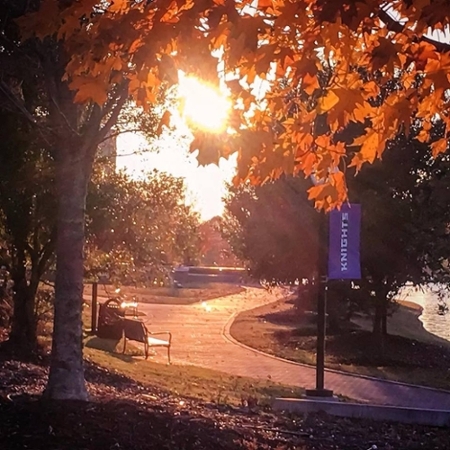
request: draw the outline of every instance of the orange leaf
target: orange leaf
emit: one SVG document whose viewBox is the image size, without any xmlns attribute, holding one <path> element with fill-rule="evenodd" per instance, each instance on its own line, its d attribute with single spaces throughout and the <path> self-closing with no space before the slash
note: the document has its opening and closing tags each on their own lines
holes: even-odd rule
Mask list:
<svg viewBox="0 0 450 450">
<path fill-rule="evenodd" d="M 371 129 L 369 129 L 368 133 L 359 137 L 355 139 L 352 145 L 356 146 L 361 145 L 358 158 L 363 162 L 373 163 L 376 157 L 380 157 L 384 149 L 385 139 L 381 137 L 381 135 Z M 353 161 L 351 165 L 356 165 Z"/>
<path fill-rule="evenodd" d="M 446 138 L 442 138 L 438 140 L 431 144 L 431 148 L 433 157 L 437 157 L 440 153 L 442 153 L 446 152 L 448 144 L 448 140 Z"/>
<path fill-rule="evenodd" d="M 371 97 L 376 97 L 380 94 L 380 89 L 378 85 L 372 80 L 364 84 L 363 87 L 364 97 L 367 99 Z"/>
<path fill-rule="evenodd" d="M 314 167 L 317 162 L 317 157 L 314 153 L 310 152 L 309 152 L 304 156 L 300 156 L 301 160 L 300 164 L 303 171 L 306 177 L 309 177 L 313 172 Z"/>
<path fill-rule="evenodd" d="M 430 137 L 430 133 L 428 130 L 424 129 L 422 129 L 419 133 L 416 138 L 419 142 L 425 143 L 429 141 Z"/>
<path fill-rule="evenodd" d="M 331 183 L 334 185 L 337 193 L 339 203 L 340 202 L 342 202 L 346 200 L 347 196 L 347 187 L 345 175 L 342 171 L 336 171 L 338 172 L 331 173 L 330 176 Z"/>
<path fill-rule="evenodd" d="M 171 115 L 170 111 L 166 110 L 163 114 L 161 118 L 156 131 L 156 135 L 159 136 L 160 136 L 162 132 L 163 126 L 168 127 L 170 126 Z"/>
<path fill-rule="evenodd" d="M 308 200 L 314 200 L 316 208 L 321 209 L 328 210 L 332 208 L 333 206 L 338 204 L 339 200 L 339 196 L 336 187 L 329 183 L 326 184 L 314 186 L 308 189 Z"/>
<path fill-rule="evenodd" d="M 113 12 L 117 12 L 122 11 L 127 9 L 128 5 L 128 0 L 113 0 L 113 1 L 110 7 L 109 6 L 109 11 Z"/>
<path fill-rule="evenodd" d="M 339 100 L 339 98 L 333 90 L 329 90 L 326 95 L 325 97 L 321 97 L 318 103 L 319 111 L 319 113 L 323 113 L 328 111 L 338 104 Z"/>
<path fill-rule="evenodd" d="M 93 101 L 99 105 L 103 105 L 107 99 L 107 87 L 104 82 L 96 78 L 90 77 L 78 77 L 73 80 L 70 84 L 70 88 L 77 91 L 73 100 L 77 103 L 84 103 L 89 101 Z"/>
<path fill-rule="evenodd" d="M 308 73 L 306 73 L 303 78 L 302 81 L 302 87 L 305 92 L 310 95 L 312 95 L 315 90 L 316 89 L 320 88 L 319 82 L 317 76 L 315 75 L 311 75 Z"/>
<path fill-rule="evenodd" d="M 317 137 L 314 142 L 315 142 L 317 146 L 326 149 L 331 145 L 330 136 L 328 135 L 321 135 Z"/>
</svg>

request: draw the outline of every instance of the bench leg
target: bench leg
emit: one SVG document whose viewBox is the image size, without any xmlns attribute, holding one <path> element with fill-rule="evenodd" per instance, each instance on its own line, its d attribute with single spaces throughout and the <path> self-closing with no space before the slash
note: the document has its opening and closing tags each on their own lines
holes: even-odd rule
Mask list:
<svg viewBox="0 0 450 450">
<path fill-rule="evenodd" d="M 127 339 L 124 335 L 123 337 L 124 341 L 123 352 L 123 354 L 125 354 L 126 346 Z"/>
<path fill-rule="evenodd" d="M 149 345 L 146 343 L 144 343 L 144 346 L 145 358 L 147 361 L 149 354 Z"/>
<path fill-rule="evenodd" d="M 171 364 L 170 349 L 170 344 L 167 348 L 168 363 L 169 365 Z"/>
</svg>

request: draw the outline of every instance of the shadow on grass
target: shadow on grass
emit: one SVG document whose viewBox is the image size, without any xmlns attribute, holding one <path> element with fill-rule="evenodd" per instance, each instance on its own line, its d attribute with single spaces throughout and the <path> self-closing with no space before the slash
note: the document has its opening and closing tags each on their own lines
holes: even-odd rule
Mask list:
<svg viewBox="0 0 450 450">
<path fill-rule="evenodd" d="M 262 314 L 258 316 L 259 319 L 267 321 L 276 325 L 287 326 L 293 326 L 298 325 L 304 320 L 301 316 L 296 310 L 292 308 L 287 310 L 277 311 Z"/>
<path fill-rule="evenodd" d="M 111 339 L 105 339 L 95 336 L 88 338 L 85 342 L 85 347 L 91 348 L 105 352 L 109 354 L 109 355 L 122 361 L 130 363 L 133 362 L 133 357 L 138 356 L 142 356 L 143 352 L 135 346 L 128 344 L 127 349 L 125 354 L 123 354 L 121 349 L 123 344 L 123 340 Z"/>
<path fill-rule="evenodd" d="M 447 369 L 450 364 L 450 353 L 448 343 L 444 347 L 436 342 L 431 343 L 425 339 L 423 341 L 413 337 L 417 332 L 417 337 L 421 337 L 429 332 L 422 329 L 421 325 L 416 316 L 403 307 L 398 313 L 394 323 L 399 325 L 396 330 L 392 325 L 393 331 L 399 332 L 408 325 L 410 331 L 407 337 L 395 334 L 387 334 L 384 339 L 384 351 L 381 350 L 379 338 L 370 331 L 361 328 L 356 324 L 351 323 L 346 327 L 339 330 L 333 330 L 327 329 L 326 345 L 329 362 L 347 365 L 358 365 L 377 368 L 381 366 L 387 367 L 434 368 Z M 286 351 L 303 351 L 314 353 L 316 349 L 316 325 L 292 308 L 287 310 L 258 314 L 257 318 L 278 327 L 271 330 L 272 338 L 278 349 L 286 352 L 283 356 L 290 358 L 292 355 Z"/>
<path fill-rule="evenodd" d="M 120 340 L 114 339 L 108 339 L 100 338 L 96 336 L 95 336 L 88 338 L 85 342 L 85 346 L 87 347 L 105 351 L 111 353 L 115 352 Z"/>
</svg>

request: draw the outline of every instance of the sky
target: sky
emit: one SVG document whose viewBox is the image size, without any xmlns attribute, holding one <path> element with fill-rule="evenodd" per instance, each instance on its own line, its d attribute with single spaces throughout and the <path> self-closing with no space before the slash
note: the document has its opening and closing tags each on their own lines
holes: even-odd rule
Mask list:
<svg viewBox="0 0 450 450">
<path fill-rule="evenodd" d="M 124 133 L 118 136 L 117 143 L 117 168 L 124 170 L 132 176 L 139 178 L 154 169 L 168 173 L 174 176 L 184 178 L 187 190 L 187 203 L 192 205 L 200 214 L 202 220 L 205 221 L 222 214 L 224 209 L 223 198 L 226 194 L 228 185 L 231 181 L 235 172 L 236 164 L 236 156 L 226 160 L 221 158 L 219 165 L 199 166 L 196 159 L 196 153 L 189 153 L 189 145 L 193 138 L 187 123 L 211 132 L 222 132 L 226 131 L 228 115 L 231 109 L 231 104 L 224 88 L 218 89 L 208 85 L 194 77 L 186 76 L 179 70 L 179 78 L 178 95 L 182 101 L 180 105 L 181 109 L 176 108 L 171 111 L 171 128 L 165 130 L 158 139 L 148 142 L 141 136 L 135 133 Z"/>
<path fill-rule="evenodd" d="M 236 165 L 236 157 L 229 160 L 221 159 L 220 166 L 212 165 L 203 167 L 198 165 L 195 154 L 189 154 L 188 140 L 175 139 L 168 136 L 154 145 L 155 149 L 151 149 L 144 138 L 134 133 L 125 133 L 118 136 L 117 143 L 117 169 L 122 169 L 132 176 L 138 178 L 143 176 L 143 172 L 147 172 L 156 169 L 185 179 L 187 190 L 187 203 L 192 205 L 200 214 L 202 220 L 206 221 L 215 216 L 222 214 L 224 207 L 222 199 L 226 194 L 226 184 L 232 181 Z"/>
</svg>

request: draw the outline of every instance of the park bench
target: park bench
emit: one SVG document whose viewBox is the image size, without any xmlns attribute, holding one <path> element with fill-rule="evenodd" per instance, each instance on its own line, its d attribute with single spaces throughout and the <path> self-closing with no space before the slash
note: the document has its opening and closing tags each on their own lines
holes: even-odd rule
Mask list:
<svg viewBox="0 0 450 450">
<path fill-rule="evenodd" d="M 148 359 L 150 347 L 167 347 L 167 352 L 168 362 L 170 365 L 170 350 L 172 337 L 171 333 L 167 331 L 157 332 L 150 332 L 141 320 L 125 318 L 123 321 L 124 335 L 124 342 L 123 353 L 125 353 L 127 340 L 140 342 L 144 344 L 144 348 L 145 358 Z M 163 339 L 152 337 L 159 335 L 167 335 L 167 339 Z"/>
</svg>

